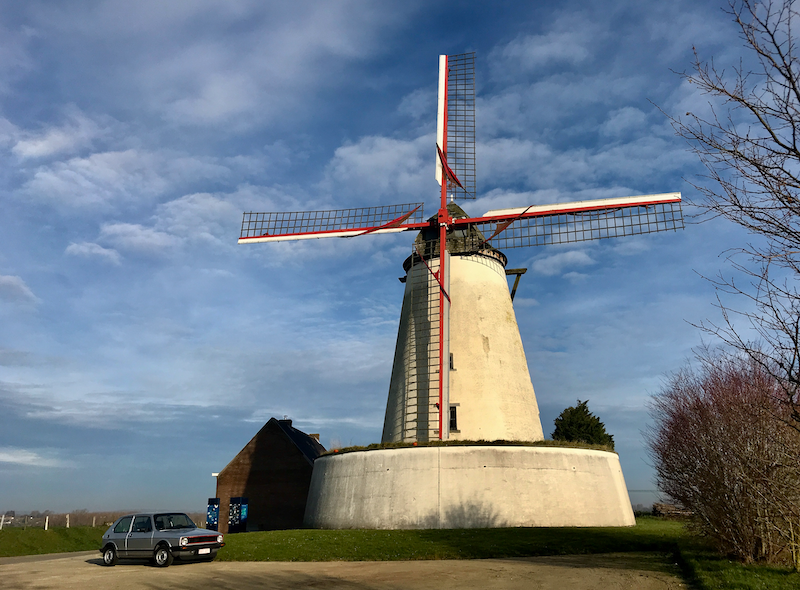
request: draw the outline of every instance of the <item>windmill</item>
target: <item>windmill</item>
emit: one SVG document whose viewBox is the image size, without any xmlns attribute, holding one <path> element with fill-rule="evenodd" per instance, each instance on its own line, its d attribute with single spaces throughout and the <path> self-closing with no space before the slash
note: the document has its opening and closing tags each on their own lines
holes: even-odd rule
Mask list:
<svg viewBox="0 0 800 590">
<path fill-rule="evenodd" d="M 503 284 L 506 310 L 488 323 L 502 341 L 520 340 L 504 274 L 522 273 L 525 269 L 505 270 L 507 260 L 501 249 L 569 243 L 679 229 L 683 227 L 680 192 L 530 206 L 490 211 L 479 217 L 469 217 L 455 202 L 476 197 L 475 136 L 475 53 L 440 57 L 435 177 L 440 186 L 437 214 L 425 220 L 422 203 L 304 212 L 244 213 L 239 244 L 336 237 L 345 238 L 408 231 L 419 231 L 411 253 L 404 265 L 406 287 L 382 441 L 448 439 L 457 424 L 454 407 L 450 402 L 450 385 L 456 368 L 451 352 L 451 307 L 460 304 L 451 288 L 451 257 L 457 257 L 456 267 L 468 260 L 487 269 L 484 279 L 472 279 L 484 271 L 471 271 L 466 283 L 485 279 L 486 289 L 495 293 L 499 284 Z M 508 416 L 527 406 L 533 412 L 520 428 L 503 427 L 501 435 L 483 434 L 475 438 L 542 439 L 541 425 L 521 342 L 494 364 L 515 356 L 520 363 L 521 394 L 504 385 L 499 389 L 510 389 L 504 401 L 495 405 Z M 477 293 L 476 301 L 482 297 L 484 286 L 473 285 L 459 293 Z M 452 330 L 457 335 L 470 329 L 471 320 L 464 320 Z M 508 370 L 494 366 L 491 371 L 507 374 Z M 512 316 L 505 328 L 503 314 Z M 463 351 L 475 346 L 463 343 Z M 521 403 L 513 406 L 515 395 Z M 502 283 L 495 278 L 502 272 Z"/>
</svg>

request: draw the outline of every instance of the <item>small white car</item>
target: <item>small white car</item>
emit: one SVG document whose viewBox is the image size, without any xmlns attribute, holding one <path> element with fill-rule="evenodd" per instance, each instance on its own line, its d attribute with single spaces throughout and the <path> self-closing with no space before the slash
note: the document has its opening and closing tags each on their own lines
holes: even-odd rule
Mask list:
<svg viewBox="0 0 800 590">
<path fill-rule="evenodd" d="M 197 527 L 187 515 L 182 513 L 142 513 L 122 516 L 103 534 L 103 544 L 101 549 L 103 564 L 107 566 L 114 566 L 120 558 L 151 559 L 158 567 L 166 567 L 172 564 L 175 558 L 183 560 L 213 560 L 220 548 L 224 546 L 223 535 L 217 532 Z"/>
</svg>

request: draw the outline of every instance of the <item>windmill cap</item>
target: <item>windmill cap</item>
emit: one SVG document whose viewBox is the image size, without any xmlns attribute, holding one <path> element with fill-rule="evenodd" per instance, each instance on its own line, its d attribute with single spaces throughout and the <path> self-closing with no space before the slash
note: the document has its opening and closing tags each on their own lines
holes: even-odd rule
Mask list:
<svg viewBox="0 0 800 590">
<path fill-rule="evenodd" d="M 485 237 L 475 224 L 469 224 L 449 229 L 447 233 L 447 251 L 454 256 L 485 256 L 498 260 L 504 268 L 507 264 L 507 257 L 500 251 L 485 242 Z M 437 214 L 428 219 L 431 226 L 420 231 L 415 240 L 415 245 L 426 261 L 439 256 L 439 231 Z M 457 203 L 449 203 L 447 207 L 448 213 L 455 219 L 462 219 L 470 217 Z M 420 258 L 416 251 L 403 262 L 404 271 L 408 272 L 412 266 L 420 262 Z"/>
</svg>

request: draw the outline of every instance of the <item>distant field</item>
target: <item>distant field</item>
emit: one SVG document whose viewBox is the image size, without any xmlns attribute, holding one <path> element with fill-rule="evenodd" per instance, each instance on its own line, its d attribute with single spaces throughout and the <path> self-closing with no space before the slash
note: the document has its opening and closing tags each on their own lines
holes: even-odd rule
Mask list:
<svg viewBox="0 0 800 590">
<path fill-rule="evenodd" d="M 226 548 L 220 551 L 218 559 L 226 561 L 347 561 L 468 559 L 604 553 L 654 553 L 666 563 L 678 563 L 687 581 L 700 590 L 720 588 L 746 590 L 799 590 L 800 575 L 785 568 L 740 565 L 715 554 L 699 541 L 688 535 L 680 522 L 645 516 L 637 518 L 637 526 L 628 528 L 533 528 L 391 531 L 359 530 L 300 530 L 255 532 L 226 535 Z M 60 527 L 49 530 L 12 528 L 0 530 L 0 557 L 99 549 L 104 527 Z"/>
</svg>

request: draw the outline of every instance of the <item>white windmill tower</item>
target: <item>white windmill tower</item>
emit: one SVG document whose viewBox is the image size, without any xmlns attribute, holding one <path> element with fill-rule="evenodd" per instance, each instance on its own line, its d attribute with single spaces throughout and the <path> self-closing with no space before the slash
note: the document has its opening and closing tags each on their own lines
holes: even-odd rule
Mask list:
<svg viewBox="0 0 800 590">
<path fill-rule="evenodd" d="M 425 221 L 422 203 L 353 209 L 282 213 L 244 213 L 239 243 L 248 243 L 419 231 L 411 254 L 405 262 L 405 292 L 382 438 L 383 442 L 422 442 L 438 439 L 537 441 L 543 438 L 541 422 L 506 279 L 506 257 L 499 249 L 566 243 L 679 229 L 683 227 L 680 192 L 493 210 L 479 217 L 470 217 L 453 201 L 475 198 L 475 144 L 474 53 L 440 57 L 436 158 L 436 178 L 440 185 L 438 214 Z M 315 465 L 306 519 L 310 526 L 385 528 L 427 528 L 473 526 L 625 525 L 634 523 L 617 456 L 611 452 L 525 447 L 513 449 L 467 447 L 397 449 L 323 457 Z M 486 482 L 487 464 L 502 465 L 500 483 Z M 584 497 L 593 491 L 600 494 L 587 504 Z M 549 472 L 549 480 L 531 474 Z"/>
</svg>

